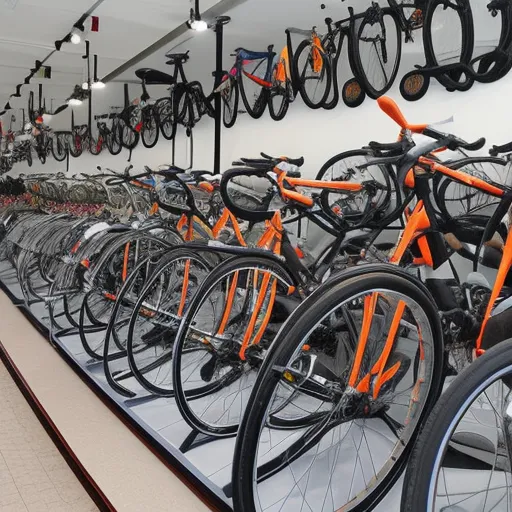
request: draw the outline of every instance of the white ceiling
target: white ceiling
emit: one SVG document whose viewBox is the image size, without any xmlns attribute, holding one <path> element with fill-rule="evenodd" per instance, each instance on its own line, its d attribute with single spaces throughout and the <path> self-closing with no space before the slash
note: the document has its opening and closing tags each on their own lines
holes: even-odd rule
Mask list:
<svg viewBox="0 0 512 512">
<path fill-rule="evenodd" d="M 14 108 L 26 107 L 29 90 L 36 90 L 38 82 L 43 82 L 47 104 L 52 97 L 57 106 L 71 94 L 74 85 L 82 82 L 85 75 L 85 62 L 81 57 L 85 50 L 85 45 L 63 44 L 60 52 L 53 53 L 45 64 L 52 66 L 52 80 L 32 79 L 31 84 L 22 88 L 22 98 L 9 98 L 35 65 L 35 61 L 47 58 L 54 49 L 55 41 L 64 38 L 70 31 L 74 23 L 95 4 L 97 0 L 0 0 L 0 112 L 8 100 Z M 98 53 L 98 61 L 99 75 L 104 76 L 185 22 L 188 18 L 191 5 L 189 0 L 104 0 L 92 14 L 100 17 L 100 32 L 87 34 L 91 45 L 91 54 Z M 215 4 L 218 0 L 201 0 L 201 9 L 207 9 Z"/>
</svg>

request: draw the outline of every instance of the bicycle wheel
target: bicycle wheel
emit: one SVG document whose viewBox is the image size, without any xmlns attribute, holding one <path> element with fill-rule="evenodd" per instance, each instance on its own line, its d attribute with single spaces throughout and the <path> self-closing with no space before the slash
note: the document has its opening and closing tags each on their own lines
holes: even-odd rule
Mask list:
<svg viewBox="0 0 512 512">
<path fill-rule="evenodd" d="M 121 124 L 116 117 L 113 122 L 111 130 L 108 134 L 107 139 L 107 146 L 109 151 L 111 155 L 115 156 L 119 154 L 123 148 L 122 141 L 122 128 Z"/>
<path fill-rule="evenodd" d="M 129 364 L 134 376 L 143 387 L 152 393 L 164 396 L 173 396 L 173 388 L 171 375 L 173 347 L 177 330 L 181 319 L 200 284 L 212 268 L 205 258 L 190 250 L 180 247 L 165 256 L 146 284 L 133 308 L 127 335 L 127 352 Z"/>
<path fill-rule="evenodd" d="M 459 63 L 469 64 L 473 53 L 474 39 L 473 17 L 469 0 L 454 0 L 450 2 L 443 0 L 432 0 L 428 6 L 424 21 L 423 34 L 423 41 L 427 68 Z M 470 87 L 473 81 L 461 71 L 453 71 L 434 76 L 447 89 L 457 89 Z"/>
<path fill-rule="evenodd" d="M 174 138 L 176 131 L 176 125 L 173 114 L 172 102 L 171 98 L 160 98 L 155 104 L 155 108 L 158 113 L 159 124 L 162 136 L 167 140 L 171 140 Z"/>
<path fill-rule="evenodd" d="M 445 220 L 452 220 L 462 215 L 466 215 L 477 212 L 483 214 L 487 211 L 489 218 L 499 203 L 499 199 L 479 191 L 471 187 L 445 177 L 437 182 L 433 192 L 436 203 Z M 510 183 L 510 172 L 506 161 L 498 158 L 486 158 L 478 159 L 478 157 L 454 162 L 449 166 L 454 169 L 461 169 L 468 174 L 482 179 L 486 181 L 492 180 L 505 185 Z"/>
<path fill-rule="evenodd" d="M 158 112 L 155 107 L 150 105 L 145 107 L 142 111 L 142 125 L 141 136 L 143 145 L 147 148 L 153 148 L 157 144 L 159 137 L 159 129 Z"/>
<path fill-rule="evenodd" d="M 417 441 L 406 472 L 402 496 L 402 512 L 448 511 L 459 512 L 504 512 L 512 509 L 511 473 L 512 457 L 511 419 L 512 399 L 511 389 L 512 381 L 512 341 L 508 340 L 490 349 L 455 379 L 434 408 Z"/>
<path fill-rule="evenodd" d="M 311 40 L 303 40 L 297 48 L 294 57 L 294 68 L 297 70 L 299 83 L 299 92 L 304 102 L 309 108 L 316 109 L 323 106 L 329 95 L 332 79 L 332 72 L 330 64 L 325 54 L 311 44 Z"/>
<path fill-rule="evenodd" d="M 353 150 L 341 153 L 328 160 L 320 169 L 316 176 L 315 180 L 331 181 L 346 180 L 350 178 L 357 166 L 368 162 L 372 155 L 371 151 L 363 149 L 359 150 Z"/>
<path fill-rule="evenodd" d="M 442 331 L 436 307 L 423 284 L 400 269 L 386 265 L 365 265 L 344 272 L 319 288 L 297 308 L 280 331 L 266 357 L 247 406 L 235 447 L 232 483 L 234 487 L 233 500 L 235 510 L 253 511 L 280 510 L 371 510 L 398 478 L 420 428 L 441 390 L 444 360 Z"/>
<path fill-rule="evenodd" d="M 245 70 L 241 70 L 237 78 L 239 91 L 244 105 L 247 112 L 252 118 L 257 119 L 261 118 L 267 106 L 269 90 L 253 80 L 244 73 L 250 73 Z"/>
<path fill-rule="evenodd" d="M 356 20 L 351 30 L 354 71 L 359 84 L 370 98 L 376 99 L 386 93 L 394 83 L 400 65 L 402 44 L 402 36 L 398 14 L 393 10 L 385 8 L 380 10 L 380 19 L 376 19 L 370 15 L 375 8 L 371 6 L 362 20 Z"/>
<path fill-rule="evenodd" d="M 92 135 L 92 132 L 89 137 L 89 150 L 92 155 L 96 156 L 100 154 L 103 148 L 103 146 L 104 140 L 102 135 L 100 134 L 99 133 L 97 138 Z"/>
<path fill-rule="evenodd" d="M 228 76 L 218 89 L 218 92 L 221 96 L 223 111 L 223 123 L 226 128 L 231 128 L 235 124 L 238 114 L 239 97 L 240 95 L 237 80 L 230 76 Z"/>
<path fill-rule="evenodd" d="M 242 257 L 229 260 L 215 269 L 203 283 L 192 300 L 180 326 L 175 342 L 173 357 L 173 379 L 176 402 L 185 421 L 193 428 L 208 435 L 220 437 L 234 435 L 242 418 L 249 395 L 265 353 L 280 325 L 288 314 L 274 307 L 277 295 L 285 296 L 294 283 L 283 266 L 270 259 Z"/>
<path fill-rule="evenodd" d="M 471 61 L 471 65 L 477 75 L 476 80 L 481 83 L 490 83 L 498 80 L 505 76 L 509 72 L 512 67 L 512 57 L 510 54 L 510 50 L 512 42 L 512 32 L 511 28 L 512 18 L 512 5 L 508 2 L 492 2 L 489 4 L 476 4 L 472 6 L 475 19 L 485 19 L 488 26 L 486 33 L 491 34 L 497 34 L 498 36 L 494 41 L 489 36 L 489 43 L 484 45 L 478 45 L 478 55 L 474 55 Z"/>
<path fill-rule="evenodd" d="M 270 116 L 273 120 L 278 121 L 282 120 L 287 114 L 290 103 L 290 98 L 293 98 L 293 94 L 291 80 L 287 77 L 284 82 L 278 81 L 274 78 L 272 87 L 269 93 L 268 107 Z"/>
<path fill-rule="evenodd" d="M 68 142 L 67 146 L 72 157 L 75 158 L 79 157 L 82 153 L 83 149 L 82 139 L 80 135 L 72 132 L 68 134 Z"/>
<path fill-rule="evenodd" d="M 56 161 L 61 162 L 66 158 L 67 154 L 65 135 L 59 134 L 55 134 L 52 138 L 52 142 L 51 149 L 53 157 Z"/>
</svg>

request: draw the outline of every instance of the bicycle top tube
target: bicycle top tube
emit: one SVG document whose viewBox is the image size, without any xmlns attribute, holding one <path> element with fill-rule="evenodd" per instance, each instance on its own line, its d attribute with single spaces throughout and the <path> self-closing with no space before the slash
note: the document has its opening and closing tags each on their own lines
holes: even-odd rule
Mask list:
<svg viewBox="0 0 512 512">
<path fill-rule="evenodd" d="M 251 60 L 267 59 L 268 58 L 273 57 L 273 52 L 269 51 L 265 52 L 256 52 L 247 50 L 243 48 L 237 48 L 235 51 L 237 55 L 237 58 L 250 61 Z"/>
</svg>

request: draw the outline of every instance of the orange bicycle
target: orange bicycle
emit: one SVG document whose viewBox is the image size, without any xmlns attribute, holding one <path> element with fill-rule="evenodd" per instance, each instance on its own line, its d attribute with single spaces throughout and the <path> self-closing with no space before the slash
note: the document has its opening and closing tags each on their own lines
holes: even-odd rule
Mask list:
<svg viewBox="0 0 512 512">
<path fill-rule="evenodd" d="M 306 506 L 311 510 L 327 509 L 340 511 L 371 510 L 395 483 L 406 463 L 415 438 L 439 395 L 444 378 L 460 351 L 470 360 L 474 349 L 478 355 L 488 346 L 491 323 L 502 313 L 508 289 L 503 287 L 512 264 L 512 237 L 499 229 L 512 201 L 512 192 L 509 187 L 442 164 L 431 154 L 442 149 L 480 149 L 486 141 L 482 139 L 470 144 L 452 135 L 442 133 L 429 126 L 409 124 L 392 99 L 381 98 L 378 105 L 401 127 L 404 138 L 416 133 L 429 137 L 430 141 L 413 147 L 402 155 L 373 160 L 367 165 L 390 164 L 396 166 L 399 183 L 404 192 L 406 225 L 388 262 L 354 267 L 344 270 L 315 290 L 289 317 L 275 338 L 254 382 L 236 444 L 232 479 L 235 510 L 266 511 L 278 505 L 279 510 L 296 510 Z M 430 183 L 439 174 L 470 188 L 495 197 L 494 211 L 489 212 L 473 254 L 475 267 L 487 248 L 497 250 L 489 244 L 496 232 L 501 233 L 501 257 L 494 287 L 489 286 L 484 276 L 468 267 L 466 280 L 447 279 L 438 273 L 450 270 L 450 257 L 453 251 L 444 235 L 454 234 L 453 218 L 449 226 L 445 224 L 432 199 Z M 480 229 L 476 221 L 473 230 Z"/>
</svg>

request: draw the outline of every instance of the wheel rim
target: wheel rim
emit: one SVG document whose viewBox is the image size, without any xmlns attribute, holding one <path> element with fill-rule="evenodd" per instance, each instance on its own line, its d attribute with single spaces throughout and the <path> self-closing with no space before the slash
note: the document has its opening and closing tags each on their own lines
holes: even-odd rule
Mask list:
<svg viewBox="0 0 512 512">
<path fill-rule="evenodd" d="M 239 425 L 265 353 L 278 328 L 273 310 L 276 291 L 284 286 L 286 290 L 289 285 L 273 272 L 247 267 L 228 272 L 208 289 L 202 300 L 194 309 L 193 317 L 187 318 L 186 327 L 180 333 L 180 353 L 176 363 L 181 388 L 187 399 L 188 414 L 193 416 L 199 428 L 223 430 L 227 433 L 233 433 Z"/>
<path fill-rule="evenodd" d="M 257 453 L 253 467 L 254 499 L 257 510 L 298 510 L 305 506 L 309 510 L 355 510 L 388 475 L 415 433 L 432 384 L 434 341 L 427 315 L 415 301 L 395 291 L 376 289 L 353 296 L 330 311 L 297 343 L 297 348 L 288 360 L 275 361 L 275 384 L 261 424 Z M 373 376 L 371 389 L 366 393 L 365 376 L 374 370 L 384 352 L 382 345 L 389 335 L 395 314 L 401 320 L 389 357 L 383 366 L 377 398 L 371 401 L 378 382 Z M 361 360 L 361 368 L 352 387 L 354 353 L 362 330 L 363 311 L 376 294 L 367 347 Z"/>
</svg>

